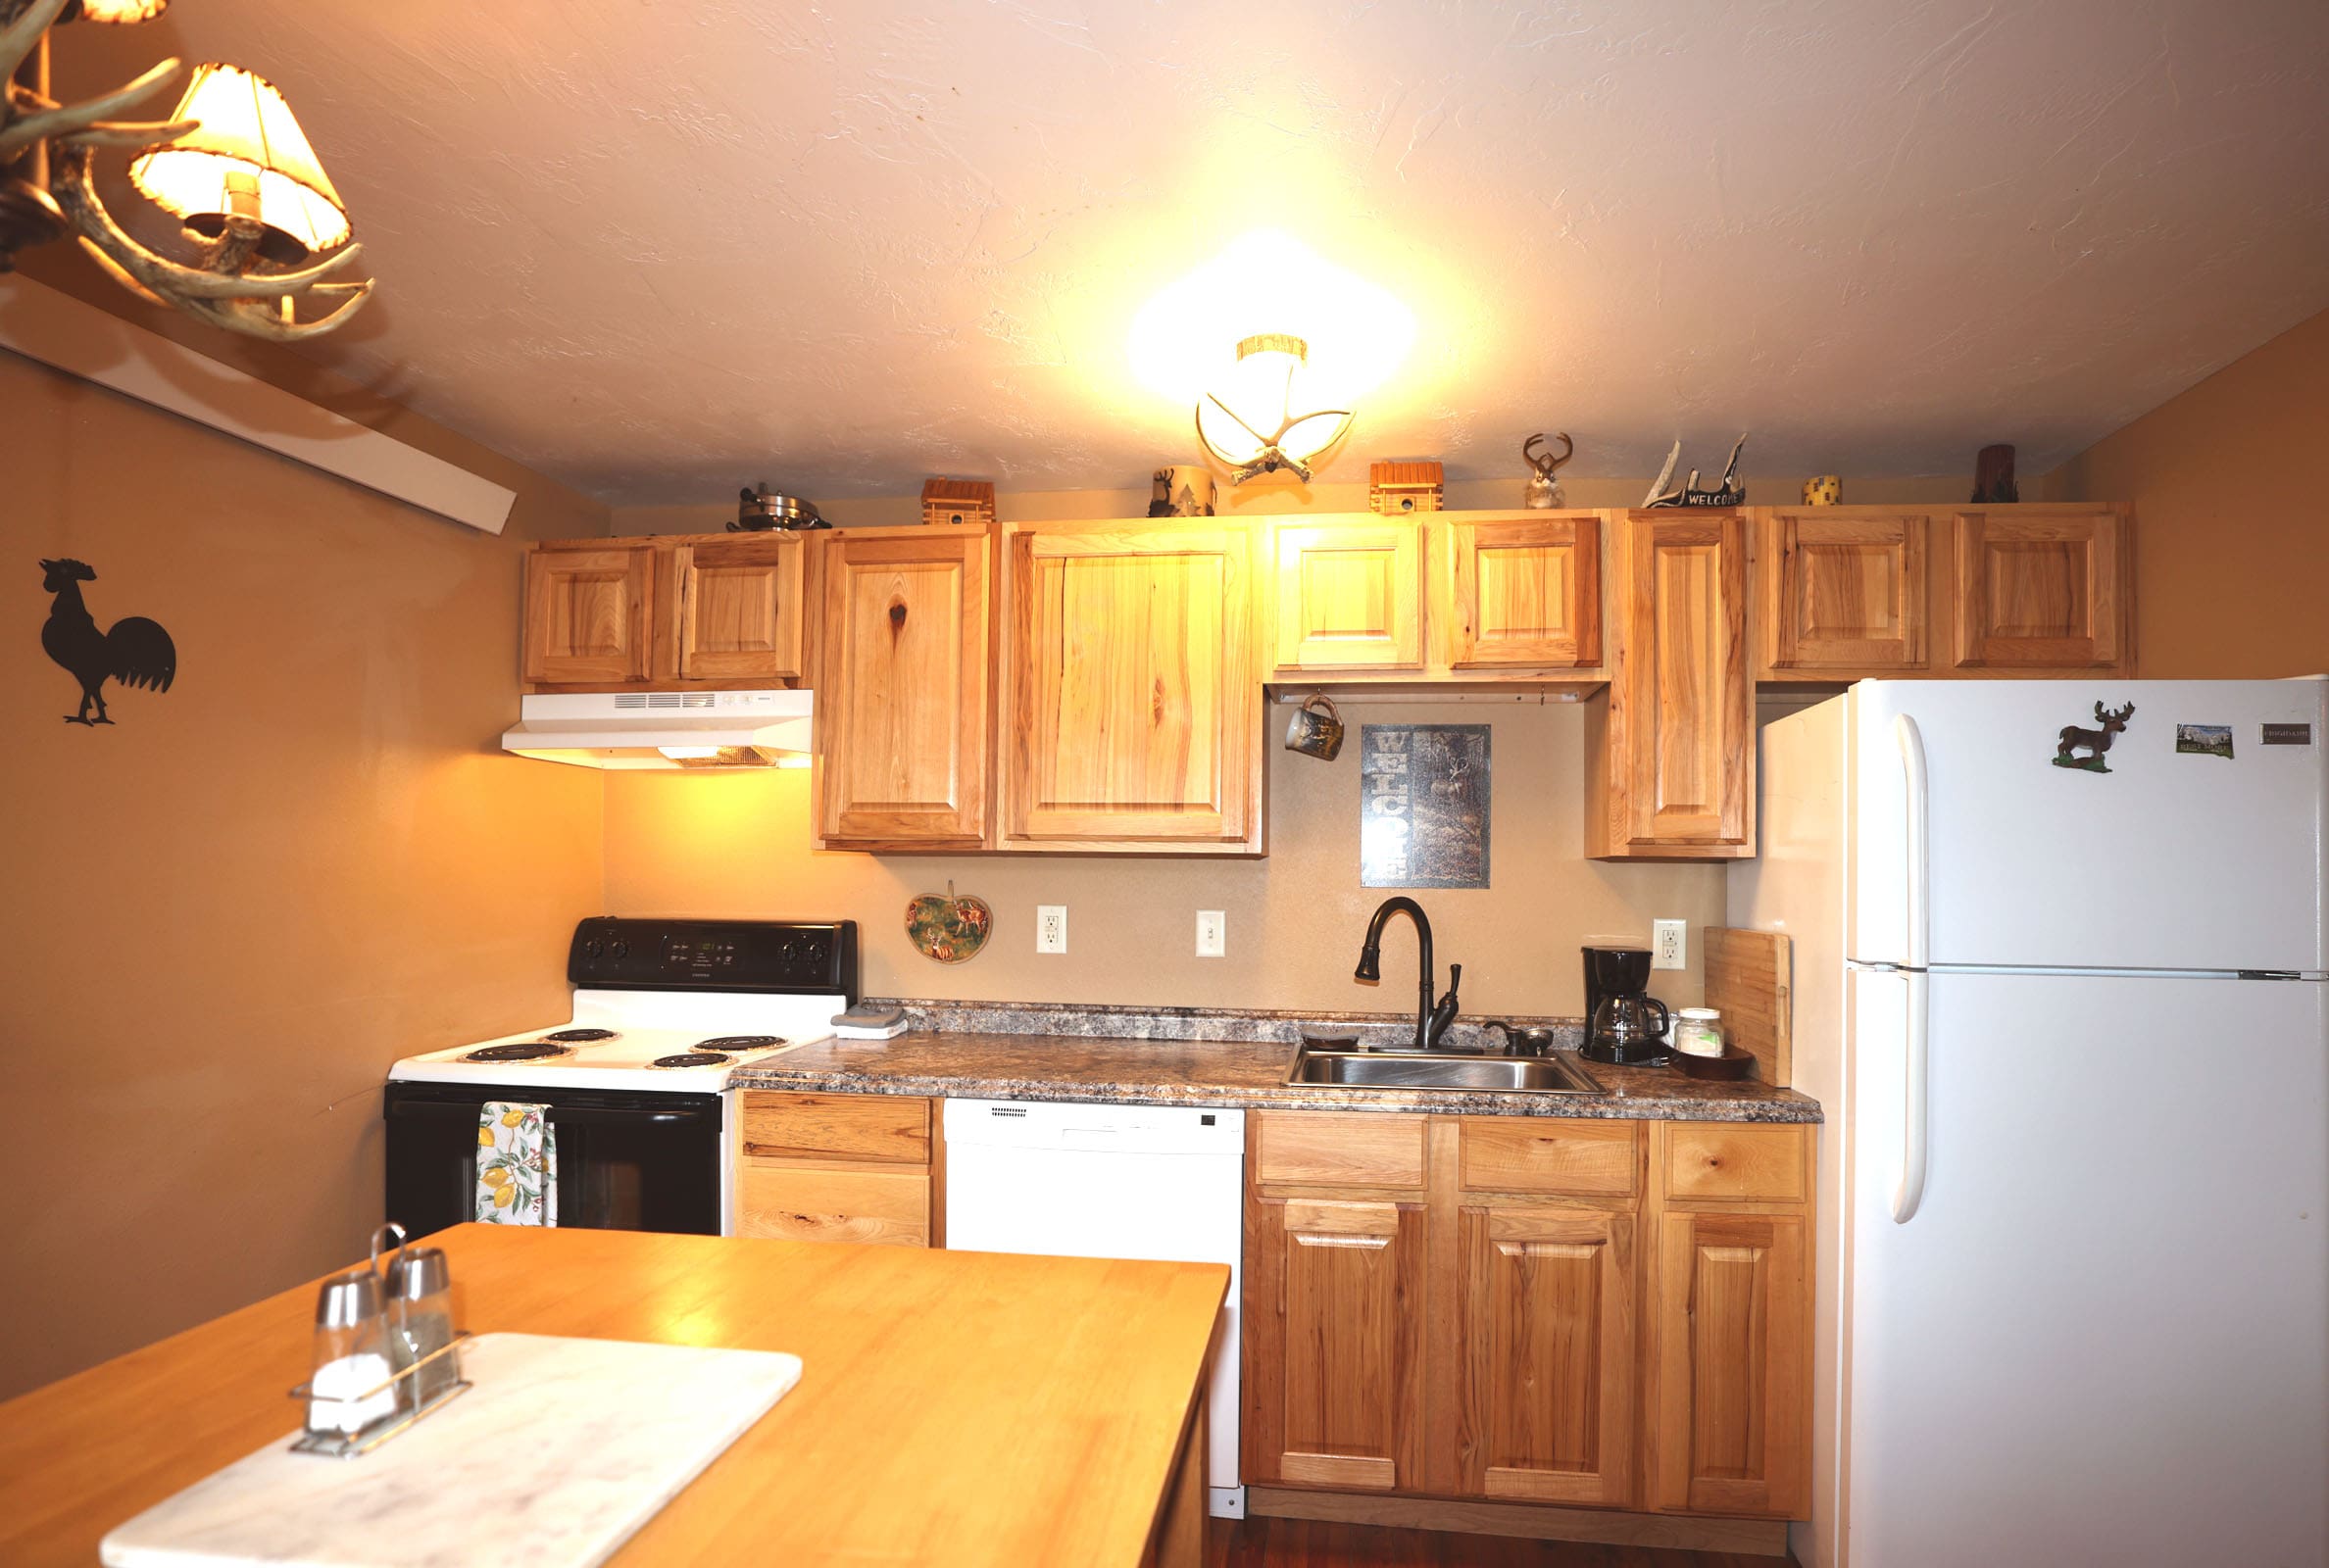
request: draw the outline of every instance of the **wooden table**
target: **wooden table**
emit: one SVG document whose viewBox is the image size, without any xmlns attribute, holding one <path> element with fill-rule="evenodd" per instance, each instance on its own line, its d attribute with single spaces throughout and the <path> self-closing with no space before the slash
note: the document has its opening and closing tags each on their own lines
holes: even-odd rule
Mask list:
<svg viewBox="0 0 2329 1568">
<path fill-rule="evenodd" d="M 465 1328 L 794 1351 L 806 1363 L 802 1383 L 633 1538 L 615 1563 L 1033 1565 L 1197 1564 L 1205 1526 L 1203 1360 L 1229 1276 L 1223 1265 L 1090 1260 L 580 1230 L 541 1230 L 471 1225 L 430 1238 L 448 1250 Z M 100 1539 L 117 1524 L 299 1424 L 286 1391 L 307 1377 L 316 1288 L 294 1289 L 0 1405 L 0 1564 L 94 1564 Z"/>
</svg>

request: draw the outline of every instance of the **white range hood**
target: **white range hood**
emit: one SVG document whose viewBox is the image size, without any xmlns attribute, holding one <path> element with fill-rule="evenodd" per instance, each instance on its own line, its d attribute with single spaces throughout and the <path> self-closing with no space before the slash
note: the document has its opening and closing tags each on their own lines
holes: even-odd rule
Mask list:
<svg viewBox="0 0 2329 1568">
<path fill-rule="evenodd" d="M 526 695 L 521 698 L 520 723 L 502 735 L 502 748 L 518 755 L 580 765 L 618 769 L 663 769 L 808 766 L 814 695 L 809 690 L 771 689 L 717 692 L 701 691 Z"/>
</svg>

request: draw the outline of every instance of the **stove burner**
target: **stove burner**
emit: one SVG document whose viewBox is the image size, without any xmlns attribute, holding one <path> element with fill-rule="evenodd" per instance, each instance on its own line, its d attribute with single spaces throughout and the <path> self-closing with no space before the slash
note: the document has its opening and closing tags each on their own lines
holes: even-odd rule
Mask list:
<svg viewBox="0 0 2329 1568">
<path fill-rule="evenodd" d="M 660 1057 L 651 1061 L 648 1067 L 662 1069 L 674 1069 L 725 1065 L 729 1063 L 730 1057 L 712 1052 L 694 1051 Z"/>
<path fill-rule="evenodd" d="M 549 1042 L 565 1042 L 575 1043 L 603 1041 L 618 1038 L 617 1031 L 601 1028 L 573 1028 L 546 1034 L 542 1039 Z"/>
<path fill-rule="evenodd" d="M 723 1036 L 703 1040 L 692 1049 L 698 1052 L 738 1052 L 783 1045 L 786 1041 L 781 1037 L 755 1034 Z"/>
<path fill-rule="evenodd" d="M 570 1054 L 568 1048 L 541 1041 L 481 1048 L 459 1058 L 465 1061 L 483 1062 L 519 1061 Z"/>
</svg>

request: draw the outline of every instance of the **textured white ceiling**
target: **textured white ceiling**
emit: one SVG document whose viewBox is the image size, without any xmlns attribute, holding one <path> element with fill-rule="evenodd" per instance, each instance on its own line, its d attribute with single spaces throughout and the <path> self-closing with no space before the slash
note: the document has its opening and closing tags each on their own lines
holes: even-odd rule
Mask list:
<svg viewBox="0 0 2329 1568">
<path fill-rule="evenodd" d="M 1419 326 L 1406 369 L 1368 399 L 1330 478 L 1362 477 L 1367 457 L 1439 456 L 1457 476 L 1517 473 L 1519 437 L 1552 426 L 1576 435 L 1575 474 L 1647 474 L 1677 435 L 1710 469 L 1743 427 L 1753 472 L 1962 473 L 1979 444 L 2013 440 L 2033 474 L 2329 302 L 2329 5 L 2316 0 L 1590 1 L 1557 5 L 1168 0 L 181 0 L 155 24 L 61 33 L 59 78 L 83 91 L 164 53 L 240 61 L 284 86 L 353 213 L 383 291 L 362 321 L 310 353 L 537 468 L 618 503 L 713 500 L 760 478 L 818 497 L 912 490 L 927 472 L 989 476 L 1011 490 L 1124 485 L 1189 450 L 1187 416 L 1132 378 L 1124 337 L 1141 302 L 1252 227 L 1276 226 L 1406 300 Z"/>
</svg>

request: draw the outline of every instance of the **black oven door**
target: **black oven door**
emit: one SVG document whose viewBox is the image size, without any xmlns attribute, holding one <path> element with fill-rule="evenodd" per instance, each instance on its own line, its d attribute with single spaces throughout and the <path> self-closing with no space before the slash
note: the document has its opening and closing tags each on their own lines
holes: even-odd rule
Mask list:
<svg viewBox="0 0 2329 1568">
<path fill-rule="evenodd" d="M 481 1107 L 488 1102 L 545 1104 L 557 1137 L 557 1224 L 566 1227 L 718 1235 L 721 1227 L 722 1100 L 717 1095 L 648 1094 L 446 1084 L 390 1082 L 383 1097 L 386 1131 L 386 1214 L 416 1238 L 472 1218 Z"/>
</svg>

